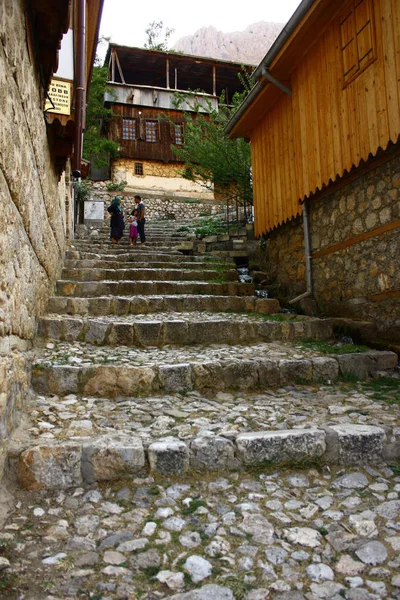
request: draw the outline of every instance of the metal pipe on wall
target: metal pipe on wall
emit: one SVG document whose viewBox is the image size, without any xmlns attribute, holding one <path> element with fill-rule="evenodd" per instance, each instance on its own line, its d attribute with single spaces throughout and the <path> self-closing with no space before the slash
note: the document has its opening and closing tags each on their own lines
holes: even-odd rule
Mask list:
<svg viewBox="0 0 400 600">
<path fill-rule="evenodd" d="M 309 200 L 306 200 L 303 205 L 303 222 L 304 244 L 305 255 L 306 277 L 306 292 L 289 301 L 289 304 L 293 305 L 302 299 L 310 296 L 313 294 L 312 275 L 312 263 L 310 235 L 309 224 L 309 206 L 310 208 Z"/>
<path fill-rule="evenodd" d="M 76 69 L 75 112 L 75 127 L 74 144 L 73 167 L 73 176 L 76 178 L 81 178 L 82 141 L 83 143 L 83 128 L 85 105 L 85 62 L 86 54 L 85 50 L 86 46 L 86 0 L 77 0 L 77 46 Z"/>
</svg>

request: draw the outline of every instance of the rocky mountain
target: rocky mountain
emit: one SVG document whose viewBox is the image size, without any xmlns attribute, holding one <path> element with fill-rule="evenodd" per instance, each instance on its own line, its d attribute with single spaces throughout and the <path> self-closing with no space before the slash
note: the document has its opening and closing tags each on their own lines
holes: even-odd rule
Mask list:
<svg viewBox="0 0 400 600">
<path fill-rule="evenodd" d="M 249 26 L 243 31 L 239 31 L 228 33 L 224 33 L 211 26 L 201 28 L 191 35 L 180 38 L 175 44 L 174 49 L 184 53 L 199 56 L 204 56 L 255 65 L 259 63 L 266 53 L 282 29 L 283 24 L 260 21 Z"/>
</svg>

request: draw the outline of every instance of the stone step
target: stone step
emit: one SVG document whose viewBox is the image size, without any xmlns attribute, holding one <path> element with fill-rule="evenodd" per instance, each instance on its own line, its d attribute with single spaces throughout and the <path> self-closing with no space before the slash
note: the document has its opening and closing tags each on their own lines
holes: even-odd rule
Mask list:
<svg viewBox="0 0 400 600">
<path fill-rule="evenodd" d="M 139 257 L 135 258 L 133 255 L 129 255 L 132 260 L 127 261 L 107 260 L 79 259 L 77 260 L 67 259 L 63 262 L 66 269 L 80 268 L 95 269 L 129 269 L 134 267 L 136 263 L 140 263 L 140 269 L 178 269 L 197 269 L 208 270 L 213 269 L 214 274 L 216 269 L 223 269 L 228 270 L 234 268 L 236 264 L 232 261 L 228 262 L 206 262 L 183 260 L 179 261 L 175 261 L 175 265 L 170 261 L 154 261 L 150 259 L 143 260 Z"/>
<path fill-rule="evenodd" d="M 299 428 L 282 430 L 252 431 L 226 436 L 220 436 L 212 432 L 189 439 L 169 438 L 148 443 L 132 431 L 113 431 L 100 435 L 87 430 L 88 420 L 80 420 L 75 422 L 67 433 L 70 437 L 61 441 L 44 440 L 20 451 L 15 458 L 18 482 L 24 490 L 61 490 L 77 486 L 91 486 L 114 481 L 122 481 L 148 473 L 155 475 L 181 478 L 184 482 L 190 471 L 197 473 L 229 472 L 254 468 L 261 472 L 264 465 L 287 467 L 310 463 L 317 464 L 321 467 L 325 465 L 355 466 L 376 464 L 380 465 L 393 455 L 393 444 L 389 440 L 388 430 L 381 427 L 355 424 L 330 425 L 323 428 Z"/>
<path fill-rule="evenodd" d="M 129 239 L 122 241 L 118 244 L 113 244 L 109 242 L 105 242 L 94 240 L 89 241 L 85 240 L 78 240 L 74 241 L 73 246 L 77 248 L 84 249 L 109 248 L 122 249 L 132 248 L 132 250 L 141 250 L 145 248 L 149 249 L 170 250 L 180 245 L 181 241 L 179 240 L 174 240 L 167 244 L 165 240 L 161 241 L 146 241 L 145 245 L 143 248 L 139 242 L 136 246 L 130 246 Z"/>
<path fill-rule="evenodd" d="M 315 339 L 326 340 L 332 337 L 332 328 L 329 321 L 315 319 L 299 320 L 287 322 L 277 322 L 257 315 L 247 316 L 234 314 L 226 315 L 222 313 L 211 314 L 205 313 L 166 313 L 151 317 L 144 315 L 90 317 L 71 317 L 50 314 L 39 319 L 37 337 L 43 343 L 54 340 L 72 342 L 77 340 L 98 346 L 157 347 L 174 344 L 182 346 L 200 344 L 204 347 L 213 344 L 252 344 L 265 341 L 270 342 L 278 340 Z"/>
<path fill-rule="evenodd" d="M 149 233 L 146 230 L 146 240 L 158 242 L 172 242 L 175 240 L 184 240 L 188 237 L 186 233 L 178 234 L 180 233 L 168 234 L 161 232 L 158 233 L 153 231 Z M 106 243 L 110 243 L 110 236 L 109 232 L 106 234 L 102 234 L 104 233 L 83 238 L 76 238 L 75 242 L 76 241 L 94 241 Z M 125 231 L 120 243 L 128 243 L 128 233 L 129 232 Z M 139 237 L 138 243 L 140 243 L 140 239 Z"/>
<path fill-rule="evenodd" d="M 279 302 L 275 299 L 260 299 L 253 296 L 226 296 L 188 295 L 136 296 L 99 297 L 87 298 L 54 296 L 49 299 L 48 310 L 51 313 L 78 315 L 84 316 L 89 315 L 97 316 L 110 315 L 141 314 L 151 314 L 161 312 L 188 312 L 195 311 L 226 312 L 230 311 L 237 312 L 255 312 L 265 314 L 279 313 Z"/>
<path fill-rule="evenodd" d="M 184 262 L 195 263 L 204 263 L 205 259 L 209 265 L 216 265 L 225 264 L 229 261 L 222 261 L 218 257 L 206 256 L 184 255 L 178 252 L 163 253 L 159 252 L 144 252 L 142 249 L 139 254 L 133 251 L 106 252 L 102 253 L 84 252 L 73 250 L 68 250 L 65 255 L 67 260 L 85 260 L 123 262 L 132 262 L 139 260 L 144 262 L 149 261 L 171 262 L 180 263 Z M 230 259 L 230 264 L 235 264 Z"/>
<path fill-rule="evenodd" d="M 234 282 L 220 283 L 216 283 L 192 281 L 120 281 L 98 282 L 94 281 L 82 282 L 78 282 L 63 280 L 58 280 L 56 286 L 57 294 L 64 296 L 89 297 L 110 295 L 115 296 L 139 294 L 137 295 L 182 294 L 221 295 L 244 296 L 253 295 L 255 291 L 255 284 Z"/>
<path fill-rule="evenodd" d="M 236 270 L 194 269 L 186 269 L 182 268 L 176 269 L 156 269 L 143 267 L 140 261 L 140 268 L 136 268 L 132 265 L 128 268 L 109 269 L 101 268 L 64 268 L 62 271 L 62 279 L 67 280 L 82 281 L 155 281 L 218 281 L 221 279 L 225 281 L 238 281 L 238 274 Z"/>
<path fill-rule="evenodd" d="M 87 344 L 50 343 L 51 349 L 44 349 L 38 356 L 32 367 L 32 386 L 37 393 L 64 396 L 70 394 L 107 398 L 147 396 L 159 392 L 165 393 L 191 390 L 208 391 L 221 391 L 233 389 L 245 390 L 260 389 L 298 383 L 319 382 L 334 382 L 341 376 L 363 380 L 378 373 L 389 372 L 397 367 L 397 355 L 391 352 L 369 351 L 365 353 L 324 356 L 305 350 L 295 344 L 281 342 L 227 347 L 226 345 L 203 348 L 198 346 L 180 348 L 170 347 L 167 351 L 160 349 L 150 349 L 97 347 Z"/>
</svg>

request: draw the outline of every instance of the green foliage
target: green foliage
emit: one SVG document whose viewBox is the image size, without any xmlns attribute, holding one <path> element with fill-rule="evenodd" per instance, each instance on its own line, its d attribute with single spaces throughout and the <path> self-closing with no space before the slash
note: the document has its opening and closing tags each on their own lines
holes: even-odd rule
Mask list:
<svg viewBox="0 0 400 600">
<path fill-rule="evenodd" d="M 374 400 L 383 401 L 389 404 L 400 404 L 400 379 L 396 377 L 381 377 L 368 382 L 362 385 L 362 390 L 367 391 Z"/>
<path fill-rule="evenodd" d="M 148 49 L 162 51 L 168 51 L 168 42 L 170 37 L 175 30 L 168 27 L 164 28 L 164 24 L 162 20 L 158 21 L 154 20 L 155 21 L 150 22 L 148 26 L 145 31 L 147 38 L 144 47 Z"/>
<path fill-rule="evenodd" d="M 76 194 L 76 198 L 78 203 L 81 203 L 87 200 L 90 200 L 92 192 L 92 189 L 90 183 L 86 181 L 80 181 L 75 184 Z"/>
<path fill-rule="evenodd" d="M 199 182 L 207 189 L 212 189 L 215 185 L 229 197 L 236 196 L 248 203 L 252 203 L 251 158 L 250 145 L 242 139 L 230 139 L 224 132 L 224 128 L 249 91 L 248 74 L 244 69 L 240 75 L 243 88 L 243 92 L 234 94 L 232 106 L 226 106 L 224 95 L 220 99 L 218 111 L 213 107 L 210 101 L 197 97 L 195 90 L 188 99 L 188 94 L 175 94 L 174 107 L 182 109 L 185 105 L 190 107 L 190 111 L 185 112 L 184 145 L 172 145 L 172 149 L 180 161 L 185 163 L 182 173 L 183 177 L 191 181 Z"/>
<path fill-rule="evenodd" d="M 339 354 L 362 353 L 368 351 L 368 347 L 363 345 L 347 344 L 339 344 L 335 345 L 331 343 L 323 341 L 306 339 L 301 341 L 301 346 L 304 348 L 320 352 L 324 354 Z"/>
<path fill-rule="evenodd" d="M 109 191 L 124 191 L 124 190 L 127 185 L 127 181 L 123 181 L 119 183 L 114 183 L 110 182 L 106 184 L 106 189 Z"/>
<path fill-rule="evenodd" d="M 205 236 L 219 234 L 223 232 L 226 228 L 223 222 L 219 219 L 212 218 L 208 218 L 203 221 L 202 225 L 201 225 L 195 229 L 195 233 L 200 236 Z"/>
<path fill-rule="evenodd" d="M 112 116 L 112 110 L 104 106 L 104 97 L 107 85 L 108 68 L 95 65 L 93 69 L 89 92 L 86 116 L 86 125 L 83 144 L 83 157 L 88 160 L 92 160 L 96 168 L 101 168 L 108 165 L 107 157 L 109 154 L 113 160 L 118 157 L 118 147 L 117 143 L 106 138 L 101 132 L 104 124 L 110 120 Z"/>
<path fill-rule="evenodd" d="M 181 512 L 182 515 L 189 515 L 194 513 L 199 507 L 203 507 L 205 506 L 205 502 L 201 500 L 193 500 L 190 504 L 182 509 Z"/>
</svg>

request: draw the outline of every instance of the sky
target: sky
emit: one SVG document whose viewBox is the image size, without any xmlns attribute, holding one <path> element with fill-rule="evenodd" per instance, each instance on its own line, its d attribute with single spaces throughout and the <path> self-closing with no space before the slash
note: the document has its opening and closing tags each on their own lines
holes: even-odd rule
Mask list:
<svg viewBox="0 0 400 600">
<path fill-rule="evenodd" d="M 151 0 L 148 5 L 145 1 L 138 2 L 134 0 L 104 0 L 104 6 L 100 34 L 107 37 L 111 37 L 112 42 L 123 45 L 143 47 L 146 37 L 145 30 L 151 21 L 162 20 L 164 25 L 175 30 L 169 41 L 169 47 L 173 47 L 175 41 L 184 36 L 192 34 L 203 26 L 213 26 L 224 32 L 242 31 L 250 24 L 260 21 L 286 23 L 300 3 L 300 0 L 202 0 L 198 3 L 188 0 Z M 105 48 L 99 53 L 104 56 Z"/>
</svg>

